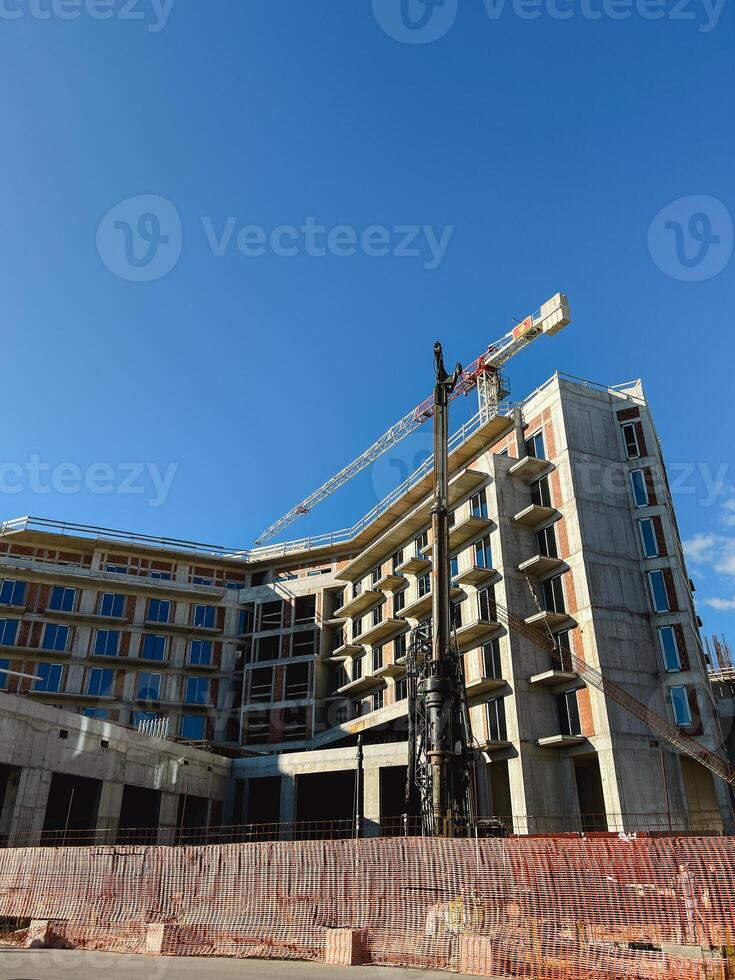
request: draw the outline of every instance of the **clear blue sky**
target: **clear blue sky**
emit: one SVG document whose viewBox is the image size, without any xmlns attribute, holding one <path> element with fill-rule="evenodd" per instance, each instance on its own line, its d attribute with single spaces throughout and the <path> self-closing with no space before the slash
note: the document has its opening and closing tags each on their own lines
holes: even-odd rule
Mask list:
<svg viewBox="0 0 735 980">
<path fill-rule="evenodd" d="M 655 230 L 650 252 L 649 225 L 664 207 L 692 194 L 717 199 L 693 210 L 712 220 L 694 232 L 717 234 L 728 259 L 727 212 L 733 213 L 733 5 L 713 25 L 706 0 L 688 0 L 696 20 L 646 20 L 635 6 L 627 19 L 585 17 L 577 0 L 557 0 L 572 17 L 559 21 L 545 1 L 536 20 L 523 18 L 510 4 L 493 20 L 493 3 L 461 0 L 452 28 L 432 43 L 403 43 L 391 36 L 400 0 L 355 0 L 175 0 L 164 25 L 151 0 L 136 0 L 143 20 L 129 19 L 114 0 L 111 20 L 98 20 L 92 0 L 58 0 L 50 18 L 40 19 L 50 0 L 1 0 L 0 73 L 3 88 L 0 265 L 3 305 L 2 515 L 30 514 L 241 546 L 365 447 L 376 435 L 430 392 L 431 342 L 442 338 L 449 360 L 468 360 L 558 289 L 568 291 L 575 325 L 552 341 L 540 341 L 512 363 L 513 393 L 520 398 L 558 369 L 611 384 L 643 376 L 669 461 L 726 473 L 723 491 L 713 505 L 700 475 L 677 498 L 683 537 L 692 540 L 699 601 L 706 628 L 733 632 L 735 573 L 732 407 L 733 377 L 732 303 L 735 260 L 721 271 L 664 254 L 675 229 Z M 421 256 L 318 254 L 243 256 L 231 241 L 223 256 L 214 256 L 201 218 L 218 239 L 228 217 L 270 231 L 281 225 L 384 226 L 393 245 L 402 224 L 453 229 L 445 253 L 433 269 L 424 237 Z M 182 255 L 168 274 L 144 283 L 119 277 L 108 254 L 124 233 L 125 213 L 101 220 L 118 201 L 141 195 L 160 195 L 175 207 L 182 226 Z M 295 535 L 343 527 L 369 508 L 401 469 L 387 464 L 292 529 Z M 119 492 L 122 463 L 177 468 L 160 507 L 147 469 L 141 493 L 75 491 L 75 466 L 83 482 L 96 462 L 111 465 Z M 687 203 L 665 214 L 688 229 Z M 398 460 L 422 451 L 420 438 Z M 34 458 L 52 470 L 29 472 Z"/>
</svg>

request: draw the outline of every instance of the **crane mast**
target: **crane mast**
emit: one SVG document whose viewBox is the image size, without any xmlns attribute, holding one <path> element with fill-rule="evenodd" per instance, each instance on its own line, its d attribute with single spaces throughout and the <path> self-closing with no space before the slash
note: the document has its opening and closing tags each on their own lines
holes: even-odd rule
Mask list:
<svg viewBox="0 0 735 980">
<path fill-rule="evenodd" d="M 508 395 L 501 372 L 503 365 L 542 334 L 553 335 L 571 322 L 568 299 L 565 294 L 559 293 L 543 304 L 537 313 L 528 316 L 502 337 L 490 345 L 469 367 L 462 371 L 448 397 L 449 402 L 477 388 L 480 413 L 483 423 L 496 414 L 499 402 Z M 430 396 L 392 426 L 364 452 L 260 534 L 254 544 L 260 546 L 280 533 L 357 475 L 395 445 L 423 425 L 434 413 L 434 397 Z"/>
</svg>

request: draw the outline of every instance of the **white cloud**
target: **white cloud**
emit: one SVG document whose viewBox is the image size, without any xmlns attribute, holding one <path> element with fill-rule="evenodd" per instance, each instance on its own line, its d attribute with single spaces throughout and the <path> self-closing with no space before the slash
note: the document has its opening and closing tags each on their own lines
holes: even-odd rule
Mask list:
<svg viewBox="0 0 735 980">
<path fill-rule="evenodd" d="M 683 541 L 683 549 L 687 560 L 694 564 L 711 564 L 713 552 L 717 545 L 717 537 L 712 534 L 702 534 L 700 533 L 689 539 Z"/>
<path fill-rule="evenodd" d="M 699 574 L 704 576 L 706 570 L 711 570 L 718 575 L 723 577 L 722 583 L 723 590 L 727 596 L 731 587 L 729 579 L 735 578 L 735 537 L 711 533 L 700 533 L 683 542 L 683 547 L 688 563 L 697 568 Z M 720 612 L 735 612 L 735 596 L 732 598 L 714 597 L 702 599 L 703 604 Z M 733 526 L 735 526 L 735 498 L 727 501 L 725 505 L 733 520 Z"/>
<path fill-rule="evenodd" d="M 732 599 L 724 599 L 714 597 L 716 598 L 705 599 L 704 604 L 721 612 L 735 612 L 735 597 Z"/>
</svg>

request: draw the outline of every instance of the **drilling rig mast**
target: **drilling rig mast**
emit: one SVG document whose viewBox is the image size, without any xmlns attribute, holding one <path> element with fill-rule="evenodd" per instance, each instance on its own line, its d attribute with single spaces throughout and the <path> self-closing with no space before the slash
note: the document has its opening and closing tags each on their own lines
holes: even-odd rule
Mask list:
<svg viewBox="0 0 735 980">
<path fill-rule="evenodd" d="M 423 834 L 447 837 L 466 835 L 474 820 L 474 782 L 472 770 L 471 735 L 462 662 L 451 634 L 448 487 L 448 409 L 450 398 L 463 371 L 458 363 L 451 377 L 445 370 L 441 345 L 437 342 L 434 347 L 435 367 L 434 410 L 434 489 L 432 512 L 433 555 L 432 568 L 432 626 L 414 630 L 408 656 L 410 729 L 407 803 L 409 815 L 420 809 Z"/>
</svg>

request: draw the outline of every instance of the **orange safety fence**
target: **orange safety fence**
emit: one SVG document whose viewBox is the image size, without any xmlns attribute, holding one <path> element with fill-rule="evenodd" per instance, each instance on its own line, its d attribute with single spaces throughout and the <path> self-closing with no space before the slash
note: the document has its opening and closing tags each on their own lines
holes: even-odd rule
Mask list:
<svg viewBox="0 0 735 980">
<path fill-rule="evenodd" d="M 212 846 L 108 846 L 61 848 L 19 848 L 0 851 L 0 918 L 24 927 L 16 941 L 132 952 L 312 960 L 443 969 L 478 975 L 539 980 L 724 980 L 735 977 L 735 840 L 727 837 L 624 838 L 531 838 L 452 840 L 417 838 L 269 842 Z"/>
</svg>

